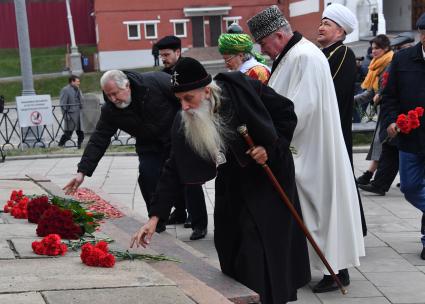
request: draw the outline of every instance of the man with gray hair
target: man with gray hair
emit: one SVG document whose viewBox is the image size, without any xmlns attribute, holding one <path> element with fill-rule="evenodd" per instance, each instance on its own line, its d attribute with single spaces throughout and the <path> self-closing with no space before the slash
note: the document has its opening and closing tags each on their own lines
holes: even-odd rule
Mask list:
<svg viewBox="0 0 425 304">
<path fill-rule="evenodd" d="M 100 81 L 106 103 L 102 106 L 101 115 L 94 132 L 89 141 L 78 166 L 77 174 L 64 188 L 67 194 L 75 191 L 81 184 L 86 176 L 91 176 L 110 143 L 112 137 L 119 129 L 124 131 L 136 138 L 136 151 L 139 157 L 139 174 L 138 183 L 149 212 L 150 204 L 163 165 L 169 154 L 170 142 L 170 131 L 172 123 L 179 107 L 178 102 L 171 90 L 170 81 L 170 75 L 162 72 L 151 72 L 142 74 L 128 71 L 111 70 L 104 73 Z M 176 207 L 184 206 L 183 194 L 174 203 Z M 161 222 L 156 232 L 161 232 L 165 230 L 165 223 Z"/>
<path fill-rule="evenodd" d="M 365 254 L 360 211 L 355 182 L 343 136 L 334 85 L 326 57 L 316 46 L 297 32 L 292 32 L 291 27 L 277 6 L 271 6 L 248 20 L 248 25 L 255 40 L 260 44 L 262 52 L 266 53 L 274 60 L 271 77 L 268 84 L 277 92 L 293 101 L 298 121 L 291 144 L 295 152 L 294 157 L 296 182 L 305 223 L 320 248 L 334 270 L 339 271 L 338 275 L 344 286 L 350 283 L 347 268 L 359 265 L 359 257 Z M 326 275 L 313 290 L 318 293 L 333 290 L 338 288 L 322 263 L 311 249 L 310 260 L 312 266 L 323 271 Z"/>
</svg>

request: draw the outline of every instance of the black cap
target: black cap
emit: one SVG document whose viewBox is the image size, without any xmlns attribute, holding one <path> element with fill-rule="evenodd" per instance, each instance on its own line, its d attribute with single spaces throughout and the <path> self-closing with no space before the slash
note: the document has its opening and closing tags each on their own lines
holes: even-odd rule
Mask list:
<svg viewBox="0 0 425 304">
<path fill-rule="evenodd" d="M 181 41 L 178 37 L 174 36 L 165 36 L 156 43 L 156 45 L 159 50 L 166 49 L 170 49 L 174 50 L 181 49 Z"/>
<path fill-rule="evenodd" d="M 242 34 L 243 32 L 243 30 L 241 26 L 235 23 L 232 23 L 228 28 L 227 33 L 232 34 Z"/>
<path fill-rule="evenodd" d="M 171 79 L 172 87 L 174 92 L 184 92 L 204 87 L 211 83 L 212 79 L 211 75 L 207 73 L 205 69 L 201 63 L 195 59 L 188 57 L 182 57 L 177 63 L 174 68 Z"/>
<path fill-rule="evenodd" d="M 395 46 L 400 46 L 407 43 L 411 43 L 415 41 L 414 36 L 415 35 L 411 32 L 403 32 L 394 37 L 395 38 L 390 39 L 390 45 L 394 47 Z"/>
<path fill-rule="evenodd" d="M 425 13 L 423 13 L 419 18 L 417 21 L 416 25 L 417 29 L 424 30 L 425 28 Z"/>
</svg>

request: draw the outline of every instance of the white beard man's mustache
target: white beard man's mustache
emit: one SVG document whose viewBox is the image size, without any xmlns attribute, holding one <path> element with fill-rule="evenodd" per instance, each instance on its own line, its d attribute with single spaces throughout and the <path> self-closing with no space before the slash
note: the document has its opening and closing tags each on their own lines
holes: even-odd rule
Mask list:
<svg viewBox="0 0 425 304">
<path fill-rule="evenodd" d="M 211 101 L 205 98 L 198 109 L 191 109 L 186 111 L 182 111 L 182 123 L 186 140 L 196 153 L 204 159 L 216 163 L 217 157 L 219 152 L 225 152 L 225 143 L 223 137 L 225 128 L 218 115 L 214 115 L 212 111 Z"/>
<path fill-rule="evenodd" d="M 131 103 L 131 95 L 128 100 L 120 103 L 114 103 L 115 106 L 120 109 L 124 109 L 128 107 Z"/>
</svg>

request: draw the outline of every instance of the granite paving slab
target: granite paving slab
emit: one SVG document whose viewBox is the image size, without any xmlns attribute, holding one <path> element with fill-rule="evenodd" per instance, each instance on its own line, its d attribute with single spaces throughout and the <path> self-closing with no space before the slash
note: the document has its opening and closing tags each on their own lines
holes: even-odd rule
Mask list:
<svg viewBox="0 0 425 304">
<path fill-rule="evenodd" d="M 37 292 L 27 292 L 25 293 L 20 293 L 4 294 L 0 294 L 0 303 L 5 304 L 46 304 L 41 294 Z"/>
<path fill-rule="evenodd" d="M 4 240 L 0 240 L 0 260 L 6 260 L 15 259 L 15 257 L 14 253 L 10 247 L 8 242 Z"/>
<path fill-rule="evenodd" d="M 7 229 L 0 229 L 0 240 L 4 240 L 14 238 L 32 238 L 36 237 L 36 226 L 37 225 L 28 223 L 27 220 L 22 220 L 18 220 L 22 223 L 15 223 L 7 224 Z M 2 225 L 0 228 L 3 227 Z M 13 219 L 13 217 L 10 218 Z"/>
<path fill-rule="evenodd" d="M 21 292 L 51 290 L 74 289 L 101 288 L 124 287 L 161 286 L 175 285 L 175 283 L 166 278 L 146 263 L 142 261 L 123 261 L 117 262 L 113 268 L 88 267 L 81 262 L 80 258 L 64 256 L 57 258 L 34 259 L 18 260 L 0 260 L 1 277 L 0 275 L 0 293 L 11 292 Z"/>
<path fill-rule="evenodd" d="M 49 304 L 91 304 L 95 303 L 114 304 L 186 304 L 192 304 L 196 303 L 190 299 L 180 290 L 176 287 L 172 286 L 166 286 L 156 287 L 151 287 L 112 288 L 104 289 L 75 290 L 53 291 L 48 291 L 42 292 Z"/>
<path fill-rule="evenodd" d="M 383 295 L 371 282 L 364 280 L 366 281 L 356 281 L 355 284 L 351 284 L 345 288 L 349 291 L 345 296 L 340 292 L 336 292 L 320 293 L 316 295 L 324 302 L 328 300 L 332 300 L 337 299 L 341 301 L 341 302 L 347 298 L 356 298 L 361 297 L 365 298 L 374 297 L 379 297 Z"/>
</svg>

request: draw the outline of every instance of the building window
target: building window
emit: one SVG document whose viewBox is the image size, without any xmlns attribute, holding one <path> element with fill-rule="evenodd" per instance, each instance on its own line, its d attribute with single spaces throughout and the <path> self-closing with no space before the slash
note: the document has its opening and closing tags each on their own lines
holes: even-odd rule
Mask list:
<svg viewBox="0 0 425 304">
<path fill-rule="evenodd" d="M 140 40 L 141 36 L 140 35 L 140 24 L 127 24 L 127 28 L 128 40 Z"/>
<path fill-rule="evenodd" d="M 157 32 L 157 23 L 146 23 L 144 24 L 145 32 L 145 38 L 148 39 L 155 39 L 158 37 Z"/>
<path fill-rule="evenodd" d="M 183 37 L 183 38 L 187 37 L 187 25 L 185 24 L 191 20 L 187 19 L 173 19 L 169 21 L 172 23 L 173 23 L 174 31 L 174 35 L 177 37 Z"/>
<path fill-rule="evenodd" d="M 235 16 L 233 17 L 223 17 L 224 22 L 225 20 L 226 26 L 226 30 L 234 23 L 239 24 L 239 21 L 243 18 L 240 16 Z"/>
</svg>

